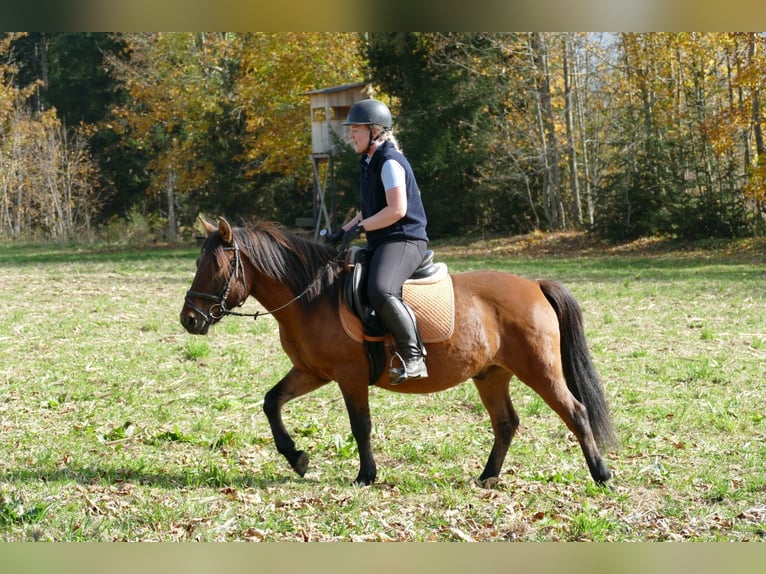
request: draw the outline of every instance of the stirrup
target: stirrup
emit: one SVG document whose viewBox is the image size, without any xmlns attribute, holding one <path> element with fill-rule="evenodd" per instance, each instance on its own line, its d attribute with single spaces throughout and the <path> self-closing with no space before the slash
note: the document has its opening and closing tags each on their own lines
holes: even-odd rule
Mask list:
<svg viewBox="0 0 766 574">
<path fill-rule="evenodd" d="M 390 361 L 388 374 L 391 379 L 390 384 L 397 385 L 409 379 L 428 378 L 428 373 L 424 357 L 420 357 L 421 367 L 414 372 L 411 373 L 407 371 L 406 362 L 397 351 L 392 356 Z M 394 359 L 397 359 L 401 365 L 401 369 L 393 366 Z"/>
</svg>

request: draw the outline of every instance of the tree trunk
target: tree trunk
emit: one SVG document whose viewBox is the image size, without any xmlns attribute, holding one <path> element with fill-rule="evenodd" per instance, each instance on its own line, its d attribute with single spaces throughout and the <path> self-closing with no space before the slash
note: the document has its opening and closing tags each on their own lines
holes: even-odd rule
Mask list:
<svg viewBox="0 0 766 574">
<path fill-rule="evenodd" d="M 174 192 L 176 175 L 173 168 L 169 166 L 168 170 L 166 186 L 166 194 L 168 206 L 168 213 L 167 234 L 169 241 L 175 241 L 176 237 L 176 221 L 174 201 Z"/>
<path fill-rule="evenodd" d="M 571 193 L 572 193 L 578 225 L 582 225 L 583 221 L 583 217 L 580 193 L 574 129 L 574 103 L 575 93 L 573 92 L 572 79 L 577 74 L 577 70 L 570 71 L 570 56 L 573 52 L 571 38 L 571 34 L 565 33 L 562 40 L 563 48 L 563 71 L 565 90 L 565 110 L 567 145 L 567 152 L 569 163 Z"/>
<path fill-rule="evenodd" d="M 577 112 L 577 117 L 582 155 L 583 172 L 585 185 L 585 199 L 588 218 L 588 224 L 592 226 L 594 223 L 594 213 L 595 211 L 593 202 L 591 180 L 591 168 L 588 151 L 588 141 L 584 117 L 584 105 L 583 101 L 587 95 L 580 88 L 579 76 L 576 72 L 573 77 L 574 88 L 576 95 L 575 99 Z M 586 60 L 584 68 L 588 70 L 589 68 L 586 51 Z M 576 65 L 576 71 L 580 68 Z"/>
<path fill-rule="evenodd" d="M 760 94 L 757 86 L 753 89 L 752 100 L 752 120 L 753 132 L 755 140 L 757 157 L 756 162 L 762 158 L 766 152 L 766 145 L 764 141 L 764 137 L 762 127 L 763 120 L 761 116 L 760 105 Z M 756 42 L 755 33 L 749 33 L 749 42 L 748 51 L 749 63 L 754 66 L 756 57 Z"/>
<path fill-rule="evenodd" d="M 561 179 L 559 163 L 560 159 L 559 147 L 555 131 L 551 96 L 550 77 L 548 66 L 548 47 L 544 37 L 540 32 L 533 32 L 531 36 L 531 43 L 532 55 L 536 70 L 537 117 L 543 164 L 543 204 L 550 228 L 554 230 L 562 229 L 566 226 L 561 199 Z"/>
</svg>

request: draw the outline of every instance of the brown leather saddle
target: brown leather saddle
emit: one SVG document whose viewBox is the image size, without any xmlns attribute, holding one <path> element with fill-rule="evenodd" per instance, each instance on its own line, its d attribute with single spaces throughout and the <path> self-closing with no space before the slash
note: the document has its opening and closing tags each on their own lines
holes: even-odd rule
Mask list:
<svg viewBox="0 0 766 574">
<path fill-rule="evenodd" d="M 366 294 L 367 270 L 371 252 L 364 247 L 355 246 L 348 252 L 341 291 L 340 318 L 347 335 L 364 346 L 368 359 L 370 385 L 378 379 L 386 365 L 385 344 L 387 337 L 386 329 L 368 302 Z M 434 252 L 428 249 L 421 264 L 405 283 L 403 289 L 403 299 L 412 309 L 418 321 L 418 327 L 424 342 L 435 342 L 448 338 L 454 330 L 454 297 L 451 278 L 444 263 L 434 263 Z"/>
</svg>

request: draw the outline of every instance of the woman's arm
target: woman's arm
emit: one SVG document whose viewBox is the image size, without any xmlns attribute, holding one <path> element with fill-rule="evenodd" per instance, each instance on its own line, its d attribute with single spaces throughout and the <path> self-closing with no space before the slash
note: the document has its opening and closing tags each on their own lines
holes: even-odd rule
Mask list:
<svg viewBox="0 0 766 574">
<path fill-rule="evenodd" d="M 389 159 L 384 164 L 381 171 L 381 177 L 385 188 L 386 206 L 378 212 L 365 219 L 360 223 L 365 230 L 376 230 L 385 228 L 395 223 L 406 215 L 408 206 L 405 170 L 397 160 Z"/>
<path fill-rule="evenodd" d="M 362 227 L 367 231 L 371 231 L 385 228 L 393 224 L 402 218 L 407 213 L 407 203 L 406 188 L 402 186 L 398 186 L 386 190 L 386 197 L 387 205 L 375 214 L 359 222 Z"/>
</svg>

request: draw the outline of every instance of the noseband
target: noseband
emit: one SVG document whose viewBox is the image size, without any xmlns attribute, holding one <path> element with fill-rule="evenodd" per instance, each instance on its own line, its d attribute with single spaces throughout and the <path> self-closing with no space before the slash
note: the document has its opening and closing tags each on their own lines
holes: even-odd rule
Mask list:
<svg viewBox="0 0 766 574">
<path fill-rule="evenodd" d="M 235 240 L 231 247 L 223 247 L 223 251 L 233 251 L 234 255 L 226 283 L 222 294 L 218 296 L 207 293 L 191 290 L 187 291 L 185 298 L 185 304 L 197 313 L 209 324 L 227 315 L 235 314 L 233 311 L 227 308 L 226 301 L 235 278 L 240 278 L 240 273 L 247 294 L 247 282 L 244 267 L 240 253 L 240 248 Z M 204 299 L 213 302 L 207 313 L 202 310 L 192 302 L 190 298 Z M 245 300 L 236 305 L 239 307 L 243 305 Z"/>
</svg>

